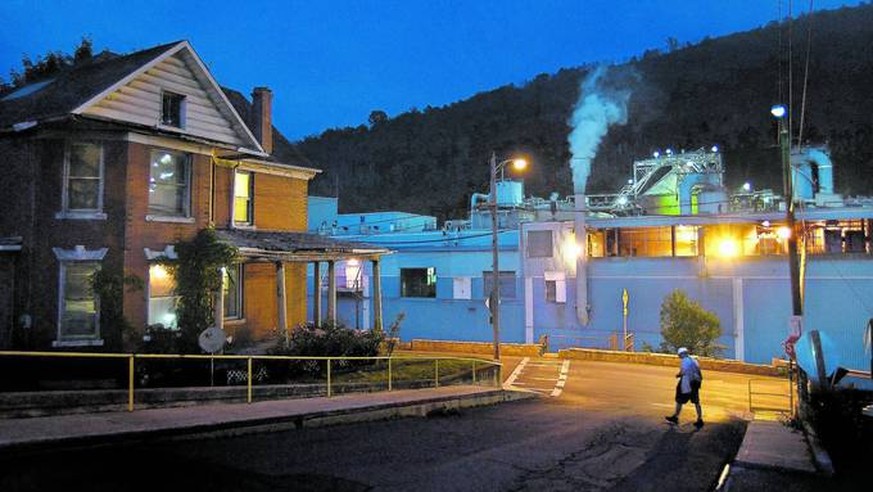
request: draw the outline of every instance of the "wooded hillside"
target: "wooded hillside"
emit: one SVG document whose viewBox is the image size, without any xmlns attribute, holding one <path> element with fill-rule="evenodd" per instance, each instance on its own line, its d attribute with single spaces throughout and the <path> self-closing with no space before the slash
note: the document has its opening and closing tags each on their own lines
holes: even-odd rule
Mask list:
<svg viewBox="0 0 873 492">
<path fill-rule="evenodd" d="M 444 107 L 410 111 L 392 118 L 375 110 L 367 126 L 330 130 L 297 143 L 301 151 L 325 172 L 312 183 L 311 194 L 335 196 L 338 189 L 341 212 L 398 210 L 436 215 L 441 219 L 464 217 L 473 192 L 487 192 L 489 155 L 493 149 L 505 158 L 519 151 L 529 154 L 533 164 L 525 177 L 526 193 L 546 197 L 555 190 L 562 195 L 572 194 L 568 144 L 569 118 L 580 94 L 579 83 L 592 66 L 582 66 L 537 76 L 522 87 L 505 86 Z M 781 169 L 776 146 L 776 126 L 768 111 L 774 103 L 787 102 L 788 81 L 787 72 L 787 24 L 772 23 L 765 27 L 680 48 L 674 45 L 668 53 L 651 51 L 613 69 L 631 90 L 627 125 L 612 127 L 599 148 L 588 183 L 588 193 L 613 193 L 628 179 L 633 161 L 667 148 L 689 150 L 718 144 L 724 153 L 729 187 L 751 181 L 756 188 L 781 189 Z M 849 195 L 873 193 L 873 4 L 813 14 L 792 22 L 793 53 L 794 137 L 798 136 L 808 26 L 812 21 L 812 40 L 803 142 L 829 144 L 834 159 L 837 191 Z"/>
</svg>

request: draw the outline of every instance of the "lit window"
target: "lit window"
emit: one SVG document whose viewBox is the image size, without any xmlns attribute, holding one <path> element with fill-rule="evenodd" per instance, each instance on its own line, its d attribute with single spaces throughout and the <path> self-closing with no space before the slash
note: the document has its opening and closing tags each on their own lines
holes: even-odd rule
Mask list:
<svg viewBox="0 0 873 492">
<path fill-rule="evenodd" d="M 436 277 L 435 268 L 430 267 L 428 268 L 401 268 L 401 297 L 413 297 L 436 298 Z"/>
<path fill-rule="evenodd" d="M 253 201 L 254 195 L 253 191 L 254 183 L 254 177 L 252 172 L 236 171 L 234 178 L 234 206 L 233 215 L 235 224 L 250 225 L 253 223 Z"/>
<path fill-rule="evenodd" d="M 152 215 L 168 217 L 190 217 L 190 168 L 188 155 L 169 151 L 160 150 L 151 152 L 149 191 L 149 213 Z"/>
<path fill-rule="evenodd" d="M 224 270 L 224 319 L 241 319 L 243 316 L 243 281 L 244 277 L 242 264 L 236 264 L 229 267 Z"/>
<path fill-rule="evenodd" d="M 63 211 L 90 212 L 102 212 L 102 196 L 103 150 L 101 145 L 92 143 L 80 142 L 73 142 L 67 148 L 65 163 L 65 189 Z"/>
<path fill-rule="evenodd" d="M 166 91 L 162 93 L 161 124 L 178 128 L 184 128 L 185 104 L 185 96 Z"/>
<path fill-rule="evenodd" d="M 679 225 L 674 228 L 675 241 L 674 244 L 675 256 L 679 257 L 686 256 L 698 256 L 698 226 L 685 226 Z"/>
<path fill-rule="evenodd" d="M 606 256 L 606 249 L 605 232 L 602 230 L 596 230 L 588 233 L 587 237 L 588 241 L 588 256 L 599 258 Z"/>
<path fill-rule="evenodd" d="M 499 290 L 500 298 L 507 299 L 516 298 L 516 276 L 514 271 L 500 271 L 499 276 Z M 486 298 L 490 297 L 492 289 L 492 279 L 493 275 L 491 271 L 483 271 L 483 297 Z"/>
<path fill-rule="evenodd" d="M 152 264 L 149 270 L 149 287 L 148 324 L 151 326 L 157 326 L 167 329 L 177 329 L 176 306 L 180 296 L 175 295 L 175 280 L 165 267 L 159 264 Z"/>
<path fill-rule="evenodd" d="M 619 229 L 618 234 L 619 255 L 624 256 L 667 257 L 673 256 L 672 231 L 670 226 L 663 227 L 629 228 L 623 228 Z"/>
<path fill-rule="evenodd" d="M 99 318 L 97 308 L 97 297 L 91 286 L 91 277 L 100 267 L 99 262 L 79 261 L 61 262 L 61 274 L 62 278 L 61 287 L 60 325 L 59 338 L 61 340 L 98 338 L 99 334 Z"/>
<path fill-rule="evenodd" d="M 345 288 L 351 290 L 359 291 L 363 289 L 363 272 L 362 268 L 363 266 L 359 260 L 351 259 L 346 262 L 344 267 L 345 279 Z"/>
<path fill-rule="evenodd" d="M 527 253 L 529 258 L 550 258 L 553 254 L 553 245 L 552 230 L 530 230 L 527 235 Z"/>
</svg>

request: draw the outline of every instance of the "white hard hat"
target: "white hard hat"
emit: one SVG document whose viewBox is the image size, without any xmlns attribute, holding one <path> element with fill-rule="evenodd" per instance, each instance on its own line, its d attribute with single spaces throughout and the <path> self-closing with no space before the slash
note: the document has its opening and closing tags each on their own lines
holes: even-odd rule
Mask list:
<svg viewBox="0 0 873 492">
<path fill-rule="evenodd" d="M 686 354 L 688 353 L 688 349 L 685 347 L 680 347 L 677 352 L 677 354 L 681 356 L 681 355 Z"/>
</svg>

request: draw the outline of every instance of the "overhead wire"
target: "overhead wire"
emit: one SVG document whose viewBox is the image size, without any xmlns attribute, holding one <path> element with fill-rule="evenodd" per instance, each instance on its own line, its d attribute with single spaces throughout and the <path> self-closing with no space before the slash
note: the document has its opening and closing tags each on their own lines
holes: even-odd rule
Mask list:
<svg viewBox="0 0 873 492">
<path fill-rule="evenodd" d="M 807 95 L 810 67 L 812 37 L 813 9 L 813 0 L 810 0 L 807 18 L 807 44 L 803 86 L 801 100 L 800 122 L 798 128 L 798 145 L 802 145 L 803 141 L 802 137 L 804 128 L 805 116 L 807 100 Z"/>
</svg>

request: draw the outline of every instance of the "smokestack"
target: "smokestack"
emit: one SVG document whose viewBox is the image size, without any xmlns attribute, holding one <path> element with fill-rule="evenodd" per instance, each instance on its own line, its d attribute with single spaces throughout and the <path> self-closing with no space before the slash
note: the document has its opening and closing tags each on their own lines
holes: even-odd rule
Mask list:
<svg viewBox="0 0 873 492">
<path fill-rule="evenodd" d="M 253 133 L 258 140 L 265 152 L 272 154 L 273 147 L 272 128 L 272 91 L 266 87 L 255 87 L 252 93 L 253 108 L 251 120 Z"/>
<path fill-rule="evenodd" d="M 585 194 L 579 193 L 574 196 L 575 207 L 574 220 L 574 230 L 578 252 L 578 256 L 576 260 L 576 313 L 579 323 L 587 326 L 590 320 L 589 315 L 588 288 L 587 275 L 587 260 L 588 256 L 587 245 L 587 237 L 585 221 L 587 212 L 587 208 L 585 204 Z"/>
<path fill-rule="evenodd" d="M 571 155 L 570 165 L 572 170 L 575 196 L 575 212 L 574 229 L 579 256 L 576 261 L 576 315 L 580 324 L 586 325 L 590 322 L 587 271 L 587 235 L 585 225 L 587 210 L 585 203 L 585 195 L 587 181 L 591 168 L 591 163 L 596 155 L 599 146 L 610 126 L 617 124 L 625 124 L 627 120 L 627 105 L 630 95 L 630 87 L 621 89 L 604 83 L 601 79 L 608 71 L 607 67 L 598 66 L 583 81 L 580 90 L 580 98 L 569 121 L 573 129 L 568 138 Z"/>
</svg>

